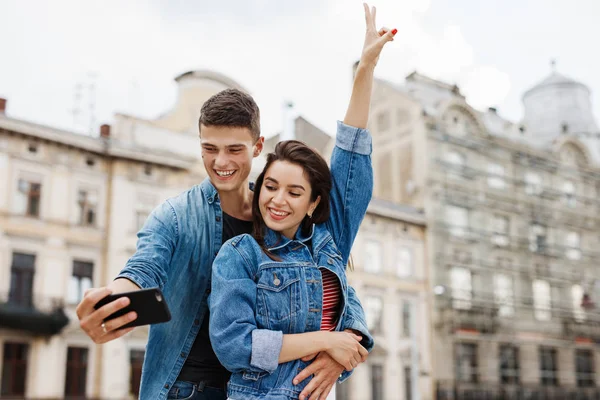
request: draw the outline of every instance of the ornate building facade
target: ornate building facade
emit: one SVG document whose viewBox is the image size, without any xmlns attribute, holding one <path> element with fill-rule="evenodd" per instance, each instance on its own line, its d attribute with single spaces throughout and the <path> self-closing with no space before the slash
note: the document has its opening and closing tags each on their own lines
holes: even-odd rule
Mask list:
<svg viewBox="0 0 600 400">
<path fill-rule="evenodd" d="M 376 83 L 370 126 L 374 136 L 374 157 L 377 196 L 388 201 L 410 205 L 425 211 L 431 279 L 433 373 L 437 399 L 506 399 L 529 398 L 564 399 L 570 396 L 585 399 L 598 397 L 600 358 L 597 344 L 600 340 L 600 316 L 594 303 L 598 302 L 599 254 L 600 138 L 591 109 L 590 92 L 587 86 L 554 72 L 523 95 L 524 117 L 520 124 L 508 121 L 492 108 L 483 112 L 471 108 L 458 87 L 413 72 L 402 86 L 381 80 Z"/>
</svg>

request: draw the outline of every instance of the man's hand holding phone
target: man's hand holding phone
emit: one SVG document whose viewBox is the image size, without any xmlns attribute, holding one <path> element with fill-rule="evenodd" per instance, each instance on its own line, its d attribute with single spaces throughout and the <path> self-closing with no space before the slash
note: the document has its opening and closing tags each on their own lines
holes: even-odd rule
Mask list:
<svg viewBox="0 0 600 400">
<path fill-rule="evenodd" d="M 133 311 L 126 314 L 115 319 L 105 322 L 108 317 L 114 313 L 130 305 L 130 299 L 126 297 L 120 298 L 100 307 L 99 309 L 95 309 L 96 304 L 107 296 L 113 293 L 113 289 L 108 287 L 90 289 L 86 292 L 81 302 L 77 307 L 76 311 L 79 319 L 81 328 L 95 343 L 100 344 L 108 342 L 123 336 L 133 330 L 133 327 L 125 329 L 118 329 L 133 321 L 137 318 L 137 314 Z M 129 285 L 125 284 L 123 286 L 133 286 L 139 290 L 138 287 L 129 281 Z"/>
</svg>

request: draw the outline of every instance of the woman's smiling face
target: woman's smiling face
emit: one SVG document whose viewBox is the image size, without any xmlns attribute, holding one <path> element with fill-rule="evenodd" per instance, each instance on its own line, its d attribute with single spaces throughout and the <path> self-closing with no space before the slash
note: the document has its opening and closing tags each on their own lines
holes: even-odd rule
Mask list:
<svg viewBox="0 0 600 400">
<path fill-rule="evenodd" d="M 312 188 L 304 173 L 304 169 L 299 165 L 285 161 L 274 161 L 265 173 L 259 197 L 259 208 L 264 221 L 269 228 L 282 234 L 289 239 L 293 239 L 298 228 L 307 214 L 311 216 L 320 201 L 320 197 L 311 202 Z"/>
</svg>

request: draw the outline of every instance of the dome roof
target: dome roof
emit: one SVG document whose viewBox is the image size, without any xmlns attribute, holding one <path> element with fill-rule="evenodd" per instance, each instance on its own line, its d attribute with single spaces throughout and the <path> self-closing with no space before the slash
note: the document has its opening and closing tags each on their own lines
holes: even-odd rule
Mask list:
<svg viewBox="0 0 600 400">
<path fill-rule="evenodd" d="M 553 87 L 559 86 L 566 87 L 570 86 L 575 87 L 582 87 L 589 91 L 589 89 L 584 84 L 557 72 L 553 71 L 550 76 L 549 76 L 528 90 L 524 93 L 523 97 L 526 97 L 533 92 Z"/>
</svg>

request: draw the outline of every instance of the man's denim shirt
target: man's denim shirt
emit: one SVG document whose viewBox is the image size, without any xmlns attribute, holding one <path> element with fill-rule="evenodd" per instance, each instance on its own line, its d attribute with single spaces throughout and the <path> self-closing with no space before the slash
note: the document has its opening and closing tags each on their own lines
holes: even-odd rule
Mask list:
<svg viewBox="0 0 600 400">
<path fill-rule="evenodd" d="M 217 191 L 207 178 L 202 183 L 163 203 L 152 212 L 138 236 L 137 251 L 129 260 L 117 278 L 127 278 L 142 288 L 158 287 L 162 290 L 171 312 L 172 318 L 168 323 L 151 325 L 143 368 L 140 395 L 141 399 L 166 399 L 170 387 L 176 380 L 197 335 L 208 308 L 207 300 L 210 293 L 212 264 L 222 244 L 222 211 Z M 371 159 L 372 140 L 367 130 L 347 126 L 338 121 L 336 141 L 331 160 L 333 187 L 331 193 L 331 215 L 327 225 L 334 242 L 348 254 L 371 197 L 373 182 Z M 342 329 L 354 329 L 368 335 L 364 312 L 354 292 L 349 290 Z M 348 260 L 347 255 L 342 261 L 345 265 Z M 365 344 L 371 348 L 373 342 Z"/>
</svg>

